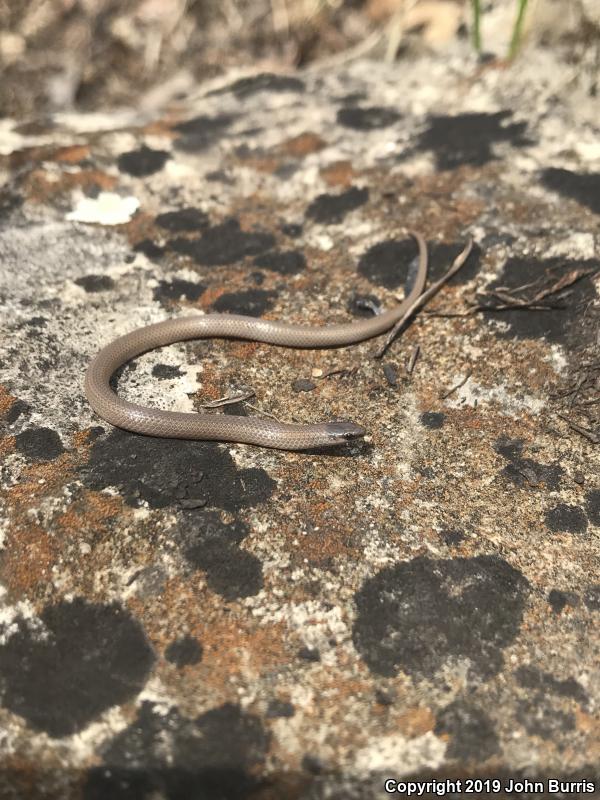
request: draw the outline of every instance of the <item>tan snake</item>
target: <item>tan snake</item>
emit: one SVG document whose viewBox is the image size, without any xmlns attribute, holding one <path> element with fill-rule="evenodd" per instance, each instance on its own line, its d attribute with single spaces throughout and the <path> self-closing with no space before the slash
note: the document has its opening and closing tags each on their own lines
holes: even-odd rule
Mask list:
<svg viewBox="0 0 600 800">
<path fill-rule="evenodd" d="M 340 347 L 365 340 L 388 331 L 412 307 L 423 291 L 427 274 L 428 259 L 426 243 L 419 233 L 411 233 L 418 245 L 419 257 L 417 273 L 412 288 L 402 303 L 390 310 L 372 318 L 344 324 L 314 327 L 231 314 L 214 314 L 174 318 L 138 329 L 119 338 L 103 348 L 93 359 L 86 373 L 85 392 L 92 407 L 99 416 L 115 426 L 144 434 L 163 437 L 238 442 L 286 450 L 301 450 L 333 446 L 362 437 L 366 432 L 361 426 L 349 421 L 336 421 L 313 424 L 289 424 L 265 418 L 165 411 L 134 404 L 119 398 L 110 388 L 110 380 L 115 371 L 127 362 L 143 353 L 159 347 L 185 340 L 216 337 L 250 340 L 294 348 Z"/>
</svg>

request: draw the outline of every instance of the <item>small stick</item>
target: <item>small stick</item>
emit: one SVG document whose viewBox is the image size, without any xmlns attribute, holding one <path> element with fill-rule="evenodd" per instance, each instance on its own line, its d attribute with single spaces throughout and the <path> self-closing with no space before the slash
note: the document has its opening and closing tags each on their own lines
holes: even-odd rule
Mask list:
<svg viewBox="0 0 600 800">
<path fill-rule="evenodd" d="M 456 391 L 463 386 L 464 386 L 471 376 L 473 371 L 470 368 L 460 382 L 445 392 L 439 394 L 440 399 L 446 399 Z"/>
<path fill-rule="evenodd" d="M 600 444 L 600 435 L 593 432 L 575 423 L 562 414 L 558 414 L 558 417 L 566 422 L 570 428 L 577 432 L 592 443 L 595 444 Z"/>
<path fill-rule="evenodd" d="M 414 348 L 408 363 L 407 368 L 407 373 L 410 377 L 413 372 L 418 358 L 420 353 L 420 346 L 417 344 Z"/>
<path fill-rule="evenodd" d="M 278 422 L 282 421 L 277 418 L 277 417 L 270 413 L 256 406 L 249 404 L 246 405 L 252 410 L 256 411 L 262 415 L 272 419 Z"/>
<path fill-rule="evenodd" d="M 397 322 L 389 333 L 381 347 L 374 354 L 375 358 L 381 358 L 394 340 L 405 323 L 410 318 L 414 312 L 425 305 L 442 287 L 465 263 L 473 247 L 473 241 L 470 237 L 467 243 L 463 250 L 455 259 L 451 267 L 448 271 L 442 278 L 432 285 L 415 300 L 407 310 L 401 319 Z"/>
<path fill-rule="evenodd" d="M 228 396 L 204 403 L 200 403 L 200 407 L 209 409 L 216 408 L 232 404 L 255 397 L 255 392 L 251 390 L 248 392 L 233 396 Z"/>
</svg>

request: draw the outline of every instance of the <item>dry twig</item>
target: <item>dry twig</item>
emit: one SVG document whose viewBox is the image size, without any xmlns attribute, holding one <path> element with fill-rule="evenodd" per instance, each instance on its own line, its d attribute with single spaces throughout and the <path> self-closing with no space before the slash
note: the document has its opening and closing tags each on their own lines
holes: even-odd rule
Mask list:
<svg viewBox="0 0 600 800">
<path fill-rule="evenodd" d="M 443 277 L 433 284 L 414 301 L 399 321 L 394 326 L 389 333 L 381 347 L 374 354 L 376 358 L 381 358 L 385 353 L 400 331 L 406 322 L 415 312 L 426 304 L 465 263 L 473 247 L 473 242 L 470 238 L 462 251 L 455 259 L 451 267 Z"/>
</svg>

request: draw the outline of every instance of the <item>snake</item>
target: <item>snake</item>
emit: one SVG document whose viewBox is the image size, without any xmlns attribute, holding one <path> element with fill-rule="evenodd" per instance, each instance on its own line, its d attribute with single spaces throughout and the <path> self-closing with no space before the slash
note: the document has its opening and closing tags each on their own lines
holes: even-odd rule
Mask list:
<svg viewBox="0 0 600 800">
<path fill-rule="evenodd" d="M 312 326 L 233 314 L 210 314 L 176 317 L 139 328 L 116 339 L 101 349 L 91 361 L 85 376 L 85 392 L 90 405 L 97 415 L 114 426 L 137 433 L 158 437 L 240 443 L 291 451 L 329 448 L 362 439 L 368 433 L 361 425 L 347 420 L 305 424 L 284 422 L 264 417 L 166 411 L 129 402 L 117 395 L 109 384 L 115 372 L 131 360 L 148 351 L 182 341 L 211 338 L 237 339 L 261 342 L 291 348 L 337 348 L 364 341 L 388 331 L 401 319 L 423 292 L 427 276 L 428 262 L 427 246 L 421 233 L 409 232 L 418 245 L 417 269 L 412 286 L 401 303 L 373 317 L 340 324 Z"/>
</svg>

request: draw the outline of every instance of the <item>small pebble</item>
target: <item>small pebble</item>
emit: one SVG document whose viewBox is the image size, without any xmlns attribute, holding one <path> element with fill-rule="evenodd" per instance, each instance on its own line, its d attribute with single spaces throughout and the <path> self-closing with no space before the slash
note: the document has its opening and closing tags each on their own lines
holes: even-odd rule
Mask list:
<svg viewBox="0 0 600 800">
<path fill-rule="evenodd" d="M 313 368 L 311 372 L 312 377 L 318 378 L 323 377 L 324 372 L 323 369 L 319 368 Z"/>
<path fill-rule="evenodd" d="M 378 704 L 384 706 L 389 706 L 393 705 L 395 698 L 396 694 L 394 690 L 388 690 L 380 688 L 375 689 L 375 699 Z"/>
<path fill-rule="evenodd" d="M 298 657 L 308 661 L 317 662 L 321 660 L 320 654 L 318 650 L 313 648 L 306 647 L 302 647 L 298 652 Z"/>
<path fill-rule="evenodd" d="M 307 379 L 300 378 L 293 381 L 292 385 L 292 389 L 296 392 L 307 392 L 311 391 L 316 388 L 316 384 L 312 381 Z"/>
<path fill-rule="evenodd" d="M 583 485 L 585 481 L 585 477 L 582 473 L 578 472 L 574 474 L 573 479 L 575 483 L 579 485 Z"/>
<path fill-rule="evenodd" d="M 389 385 L 393 387 L 397 387 L 398 383 L 397 375 L 397 371 L 395 367 L 390 363 L 386 363 L 383 367 L 383 371 L 386 379 Z"/>
<path fill-rule="evenodd" d="M 184 509 L 192 509 L 201 508 L 207 505 L 207 501 L 205 498 L 185 498 L 180 500 L 180 506 Z"/>
</svg>

